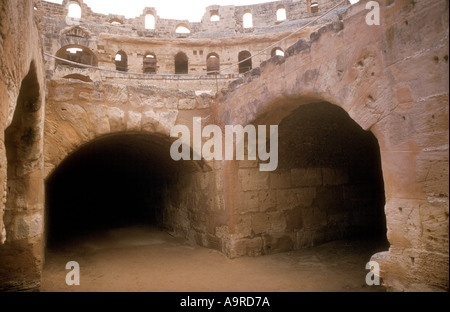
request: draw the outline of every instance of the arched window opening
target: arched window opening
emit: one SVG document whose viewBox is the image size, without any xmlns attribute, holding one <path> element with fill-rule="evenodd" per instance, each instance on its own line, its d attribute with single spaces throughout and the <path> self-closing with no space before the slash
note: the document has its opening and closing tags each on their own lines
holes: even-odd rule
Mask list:
<svg viewBox="0 0 450 312">
<path fill-rule="evenodd" d="M 188 74 L 188 58 L 186 54 L 182 52 L 179 52 L 175 57 L 175 74 Z"/>
<path fill-rule="evenodd" d="M 245 12 L 243 16 L 243 24 L 244 28 L 252 28 L 253 26 L 253 20 L 251 12 Z"/>
<path fill-rule="evenodd" d="M 154 30 L 155 28 L 155 17 L 154 15 L 149 13 L 145 17 L 145 29 L 150 30 Z"/>
<path fill-rule="evenodd" d="M 277 47 L 275 48 L 271 51 L 271 57 L 277 56 L 281 56 L 283 57 L 285 56 L 285 52 L 281 48 Z"/>
<path fill-rule="evenodd" d="M 93 66 L 97 66 L 97 59 L 95 55 L 91 50 L 86 47 L 73 45 L 75 46 L 67 46 L 60 49 L 56 54 L 57 57 L 73 62 L 81 64 Z M 56 65 L 64 65 L 73 67 L 84 68 L 81 66 L 76 66 L 78 65 L 68 63 L 63 61 L 57 60 Z"/>
<path fill-rule="evenodd" d="M 218 11 L 211 11 L 211 15 L 210 20 L 211 22 L 215 22 L 220 21 L 220 17 Z"/>
<path fill-rule="evenodd" d="M 143 72 L 146 73 L 155 74 L 157 70 L 157 59 L 155 54 L 151 53 L 147 53 L 144 55 L 143 64 Z"/>
<path fill-rule="evenodd" d="M 218 75 L 220 72 L 220 60 L 219 56 L 215 53 L 210 53 L 207 57 L 207 69 L 208 75 Z"/>
<path fill-rule="evenodd" d="M 124 24 L 123 21 L 117 18 L 113 18 L 115 19 L 110 20 L 110 24 L 115 25 L 122 25 Z"/>
<path fill-rule="evenodd" d="M 252 64 L 251 53 L 248 51 L 241 51 L 238 56 L 239 64 L 239 73 L 245 73 L 251 70 L 252 68 Z"/>
<path fill-rule="evenodd" d="M 279 7 L 281 8 L 278 8 L 276 13 L 277 17 L 277 21 L 279 22 L 284 21 L 287 19 L 286 9 L 283 7 Z"/>
<path fill-rule="evenodd" d="M 82 11 L 80 5 L 77 3 L 73 3 L 75 2 L 71 3 L 70 3 L 68 7 L 68 17 L 73 18 L 80 19 L 82 15 Z"/>
<path fill-rule="evenodd" d="M 189 28 L 187 26 L 183 25 L 178 25 L 176 28 L 176 33 L 179 34 L 189 34 L 191 32 Z"/>
<path fill-rule="evenodd" d="M 116 70 L 119 71 L 127 72 L 128 70 L 127 55 L 124 51 L 120 51 L 116 54 L 115 58 Z"/>
</svg>

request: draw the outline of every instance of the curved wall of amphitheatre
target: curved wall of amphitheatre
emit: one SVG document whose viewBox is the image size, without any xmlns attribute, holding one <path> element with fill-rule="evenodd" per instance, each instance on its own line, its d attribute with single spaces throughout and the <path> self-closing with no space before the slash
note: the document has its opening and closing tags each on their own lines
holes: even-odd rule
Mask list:
<svg viewBox="0 0 450 312">
<path fill-rule="evenodd" d="M 153 85 L 189 90 L 219 90 L 238 77 L 239 69 L 239 52 L 247 51 L 252 55 L 257 54 L 301 27 L 320 13 L 309 13 L 305 1 L 278 1 L 265 4 L 239 7 L 233 6 L 216 6 L 208 7 L 202 21 L 198 23 L 190 23 L 186 21 L 159 19 L 154 8 L 145 8 L 142 16 L 132 19 L 114 15 L 104 15 L 93 13 L 83 2 L 78 2 L 82 10 L 81 18 L 74 26 L 71 21 L 67 22 L 68 6 L 74 1 L 65 1 L 60 5 L 42 1 L 36 3 L 37 12 L 42 16 L 42 24 L 44 35 L 44 51 L 50 54 L 57 55 L 69 47 L 84 48 L 95 55 L 96 65 L 102 69 L 116 70 L 116 56 L 119 52 L 124 54 L 127 63 L 121 69 L 131 73 L 144 73 L 146 56 L 153 55 L 147 60 L 155 62 L 153 75 L 138 76 L 133 78 L 146 79 Z M 93 72 L 87 69 L 74 69 L 48 58 L 47 71 L 48 77 L 61 78 L 75 73 L 86 77 L 101 75 L 106 79 L 121 79 L 128 80 L 129 75 L 107 72 Z M 290 38 L 254 57 L 250 68 L 257 68 L 261 62 L 271 58 L 274 48 L 285 50 L 301 38 L 308 38 L 310 33 L 320 26 L 316 25 L 299 32 Z M 180 52 L 186 55 L 190 77 L 169 77 L 175 74 L 175 58 Z M 220 76 L 215 75 L 199 80 L 198 76 L 206 76 L 208 56 L 213 54 L 219 57 Z M 249 9 L 253 14 L 253 28 L 242 29 L 242 17 Z M 155 16 L 154 29 L 145 30 L 145 16 L 151 12 Z M 321 13 L 339 1 L 319 1 Z M 277 21 L 277 8 L 284 8 L 286 12 L 286 20 Z M 176 33 L 177 25 L 185 25 L 191 30 L 189 34 Z M 320 21 L 321 24 L 339 19 L 336 13 Z M 220 20 L 214 22 L 210 21 L 211 12 L 218 12 Z M 157 75 L 169 75 L 163 77 Z"/>
<path fill-rule="evenodd" d="M 1 288 L 10 289 L 38 289 L 45 238 L 53 230 L 43 215 L 52 213 L 50 200 L 60 200 L 53 190 L 62 182 L 81 190 L 63 176 L 103 149 L 120 154 L 116 147 L 124 146 L 136 162 L 145 165 L 142 171 L 152 177 L 146 186 L 158 192 L 158 208 L 153 217 L 154 224 L 205 247 L 218 250 L 230 257 L 262 255 L 307 247 L 337 239 L 378 233 L 387 236 L 390 248 L 372 257 L 381 264 L 381 277 L 388 290 L 403 291 L 426 290 L 448 291 L 448 15 L 448 0 L 422 2 L 380 0 L 382 21 L 380 27 L 365 24 L 366 0 L 352 6 L 347 3 L 314 25 L 306 27 L 279 45 L 285 55 L 272 56 L 271 48 L 253 58 L 251 70 L 239 74 L 239 52 L 247 51 L 254 55 L 298 29 L 340 1 L 318 0 L 318 13 L 305 1 L 281 1 L 249 6 L 210 6 L 200 23 L 161 19 L 153 8 L 145 8 L 142 15 L 133 19 L 95 13 L 81 1 L 64 0 L 62 5 L 28 0 L 19 5 L 7 0 L 0 11 L 12 17 L 14 29 L 31 29 L 24 36 L 6 31 L 12 26 L 0 23 L 3 44 L 1 85 L 2 97 L 0 120 L 5 139 L 0 140 L 5 166 L 0 166 L 0 182 L 6 192 L 3 199 L 6 242 L 0 248 Z M 177 124 L 187 125 L 192 133 L 193 117 L 202 117 L 202 125 L 279 125 L 280 161 L 275 172 L 260 172 L 256 161 L 200 161 L 174 163 L 170 158 L 170 129 Z M 208 55 L 214 53 L 220 60 L 221 75 L 206 75 Z M 103 69 L 76 67 L 40 53 L 61 56 Z M 183 52 L 188 61 L 187 74 L 176 74 L 176 55 Z M 67 8 L 74 1 L 82 10 L 81 19 L 67 19 Z M 253 27 L 243 28 L 243 15 L 252 12 Z M 154 16 L 154 29 L 145 29 L 146 14 Z M 277 11 L 280 7 L 286 9 L 286 21 L 277 21 Z M 103 217 L 85 211 L 80 220 Z M 190 29 L 188 34 L 176 33 L 177 25 Z M 28 255 L 19 261 L 13 256 L 24 250 Z M 126 63 L 115 63 L 119 51 Z M 27 106 L 34 118 L 23 118 Z M 31 91 L 20 95 L 21 84 Z M 36 70 L 25 67 L 33 59 Z M 125 217 L 124 211 L 114 210 L 114 214 Z M 211 15 L 219 15 L 219 21 L 211 21 Z M 66 48 L 80 49 L 69 55 Z M 43 105 L 22 105 L 18 103 L 40 103 Z M 143 60 L 151 54 L 157 60 Z"/>
</svg>

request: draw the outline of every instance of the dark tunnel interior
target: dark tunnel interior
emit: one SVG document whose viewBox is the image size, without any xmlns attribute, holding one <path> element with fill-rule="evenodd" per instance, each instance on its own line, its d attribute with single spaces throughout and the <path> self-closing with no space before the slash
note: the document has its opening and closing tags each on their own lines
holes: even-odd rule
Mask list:
<svg viewBox="0 0 450 312">
<path fill-rule="evenodd" d="M 89 233 L 115 228 L 137 225 L 163 226 L 164 190 L 177 175 L 177 167 L 171 159 L 169 153 L 170 143 L 161 138 L 155 138 L 143 135 L 132 134 L 106 137 L 87 144 L 71 155 L 56 169 L 46 182 L 47 245 L 64 242 L 68 239 Z"/>
<path fill-rule="evenodd" d="M 338 228 L 342 228 L 339 235 L 327 235 L 337 239 L 345 237 L 352 237 L 371 236 L 386 240 L 386 217 L 384 212 L 385 200 L 385 192 L 381 161 L 380 147 L 376 138 L 372 132 L 363 130 L 343 109 L 330 103 L 323 102 L 302 105 L 282 121 L 279 127 L 279 169 L 310 168 L 314 171 L 318 168 L 322 168 L 322 184 L 316 187 L 318 195 L 312 205 L 327 214 L 325 221 L 328 225 L 323 232 L 334 232 Z"/>
</svg>

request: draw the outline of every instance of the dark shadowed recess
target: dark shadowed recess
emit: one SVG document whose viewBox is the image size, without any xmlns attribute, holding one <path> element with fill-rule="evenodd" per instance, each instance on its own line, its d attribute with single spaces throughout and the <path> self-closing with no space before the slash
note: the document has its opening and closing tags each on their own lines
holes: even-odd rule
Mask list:
<svg viewBox="0 0 450 312">
<path fill-rule="evenodd" d="M 148 225 L 162 227 L 164 223 L 164 196 L 171 193 L 171 188 L 181 174 L 188 174 L 200 170 L 201 163 L 197 162 L 174 162 L 170 156 L 170 147 L 171 143 L 167 138 L 142 134 L 122 134 L 105 137 L 87 144 L 71 155 L 56 169 L 46 182 L 47 220 L 47 239 L 49 246 L 56 243 L 81 235 L 103 230 L 134 225 Z"/>
<path fill-rule="evenodd" d="M 331 232 L 335 226 L 341 226 L 345 224 L 342 236 L 335 238 L 370 236 L 377 236 L 386 241 L 386 217 L 384 212 L 385 200 L 385 194 L 379 143 L 372 132 L 363 130 L 343 109 L 335 105 L 326 102 L 301 105 L 279 124 L 279 169 L 284 170 L 303 168 L 323 168 L 323 182 L 321 186 L 316 186 L 318 196 L 312 204 L 322 211 L 327 211 L 327 221 Z M 330 172 L 335 172 L 344 176 L 328 179 L 325 175 L 325 171 Z M 338 216 L 341 221 L 334 225 L 330 223 L 330 216 Z"/>
</svg>

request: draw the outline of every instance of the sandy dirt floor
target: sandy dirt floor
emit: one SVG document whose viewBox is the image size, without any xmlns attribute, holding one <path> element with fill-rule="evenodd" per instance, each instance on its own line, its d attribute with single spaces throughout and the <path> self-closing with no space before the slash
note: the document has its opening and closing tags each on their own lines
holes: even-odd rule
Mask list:
<svg viewBox="0 0 450 312">
<path fill-rule="evenodd" d="M 376 292 L 385 291 L 382 286 L 366 286 L 365 277 L 368 271 L 364 268 L 373 253 L 389 249 L 387 245 L 378 241 L 370 241 L 348 240 L 329 243 L 309 249 L 259 257 L 246 257 L 235 259 L 229 259 L 217 251 L 190 245 L 184 240 L 152 228 L 133 227 L 98 233 L 48 250 L 43 274 L 41 291 L 46 292 L 178 292 L 306 292 L 314 291 L 329 292 Z M 64 269 L 68 261 L 77 261 L 80 265 L 80 286 L 67 286 L 65 280 L 70 270 Z"/>
</svg>

